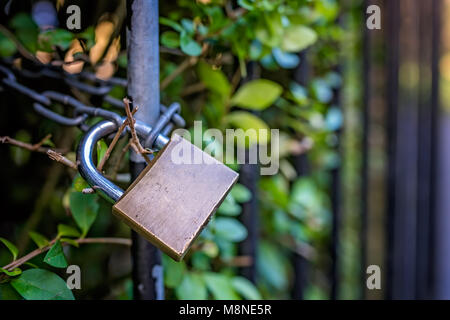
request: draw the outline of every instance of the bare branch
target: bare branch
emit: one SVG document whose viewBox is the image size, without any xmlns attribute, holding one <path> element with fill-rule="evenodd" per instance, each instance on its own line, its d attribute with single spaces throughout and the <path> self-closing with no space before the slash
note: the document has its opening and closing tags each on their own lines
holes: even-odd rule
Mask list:
<svg viewBox="0 0 450 320">
<path fill-rule="evenodd" d="M 200 92 L 206 89 L 206 87 L 203 82 L 199 82 L 188 86 L 181 92 L 180 96 L 183 97 L 196 93 Z"/>
<path fill-rule="evenodd" d="M 289 149 L 293 155 L 300 155 L 306 153 L 312 149 L 314 145 L 314 141 L 309 137 L 305 137 L 300 141 L 294 141 L 290 144 Z"/>
<path fill-rule="evenodd" d="M 128 121 L 128 125 L 130 128 L 131 133 L 132 137 L 131 142 L 132 140 L 132 147 L 134 144 L 135 152 L 137 149 L 137 153 L 139 153 L 144 157 L 148 164 L 150 160 L 146 154 L 153 153 L 153 152 L 142 147 L 142 145 L 141 145 L 134 126 L 136 120 L 134 118 L 131 111 L 130 110 L 130 105 L 131 101 L 127 98 L 124 98 L 123 100 L 125 104 L 125 108 L 127 116 Z"/>
<path fill-rule="evenodd" d="M 197 57 L 188 57 L 169 75 L 164 79 L 161 82 L 160 86 L 160 90 L 163 90 L 168 87 L 168 86 L 176 77 L 182 73 L 188 68 L 197 63 L 198 59 Z"/>
<path fill-rule="evenodd" d="M 113 149 L 117 143 L 122 133 L 128 124 L 130 123 L 129 118 L 127 118 L 122 124 L 119 128 L 117 132 L 112 141 L 108 147 L 107 151 L 106 151 L 104 156 L 101 160 L 98 166 L 98 170 L 102 172 L 104 165 L 109 158 Z M 136 108 L 130 112 L 132 116 L 137 112 L 138 108 L 137 106 Z M 126 104 L 126 109 L 128 109 L 128 107 Z"/>
<path fill-rule="evenodd" d="M 17 140 L 12 138 L 8 136 L 4 136 L 0 137 L 0 142 L 3 143 L 10 144 L 27 150 L 32 151 L 43 153 L 47 153 L 47 151 L 51 149 L 49 148 L 42 147 L 42 144 L 52 135 L 48 135 L 38 143 L 36 144 L 32 144 Z"/>
<path fill-rule="evenodd" d="M 54 160 L 63 164 L 73 169 L 77 170 L 77 164 L 76 164 L 72 161 L 68 159 L 61 154 L 50 149 L 50 150 L 47 151 L 47 155 L 48 155 L 50 159 Z"/>
<path fill-rule="evenodd" d="M 237 68 L 237 69 L 233 75 L 231 81 L 231 92 L 234 92 L 239 84 L 239 83 L 241 79 L 241 72 L 240 68 Z"/>
<path fill-rule="evenodd" d="M 159 52 L 162 53 L 166 53 L 175 55 L 180 56 L 185 56 L 185 55 L 182 51 L 178 49 L 174 49 L 166 47 L 160 46 Z"/>
<path fill-rule="evenodd" d="M 123 148 L 119 157 L 116 162 L 112 171 L 113 171 L 112 175 L 113 179 L 115 179 L 117 175 L 118 170 L 119 172 L 120 165 L 126 153 L 130 147 L 131 143 L 131 141 L 128 141 L 128 142 L 124 148 Z"/>
<path fill-rule="evenodd" d="M 4 35 L 12 41 L 13 41 L 18 51 L 26 58 L 34 62 L 39 63 L 41 62 L 21 44 L 22 43 L 15 37 L 13 33 L 12 33 L 4 26 L 0 24 L 0 33 L 4 34 Z"/>
<path fill-rule="evenodd" d="M 6 270 L 11 271 L 20 266 L 40 254 L 45 252 L 49 250 L 52 246 L 59 238 L 55 238 L 46 246 L 42 248 L 39 248 L 16 260 L 3 267 Z M 73 241 L 79 244 L 99 243 L 100 244 L 111 244 L 120 245 L 131 246 L 131 240 L 124 238 L 81 238 Z M 66 245 L 68 244 L 63 242 L 62 245 Z"/>
</svg>

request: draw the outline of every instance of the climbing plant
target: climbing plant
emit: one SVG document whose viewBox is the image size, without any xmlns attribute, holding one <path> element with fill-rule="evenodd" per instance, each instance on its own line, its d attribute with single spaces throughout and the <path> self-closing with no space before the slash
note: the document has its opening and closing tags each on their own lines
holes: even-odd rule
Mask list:
<svg viewBox="0 0 450 320">
<path fill-rule="evenodd" d="M 235 299 L 290 298 L 294 273 L 291 261 L 293 254 L 299 254 L 309 261 L 313 269 L 306 292 L 306 298 L 326 298 L 328 287 L 323 280 L 329 269 L 329 249 L 331 219 L 330 188 L 331 182 L 330 171 L 339 166 L 340 159 L 337 152 L 338 132 L 342 124 L 342 116 L 335 95 L 342 83 L 337 69 L 342 31 L 337 22 L 341 7 L 336 0 L 240 0 L 236 2 L 223 0 L 180 0 L 172 2 L 160 2 L 161 99 L 164 104 L 179 102 L 190 131 L 198 120 L 204 128 L 280 129 L 280 171 L 274 175 L 260 177 L 256 193 L 237 183 L 183 261 L 178 263 L 163 255 L 165 295 L 171 299 Z M 128 228 L 111 217 L 111 205 L 95 194 L 85 191 L 90 188 L 75 170 L 68 168 L 59 173 L 50 194 L 44 193 L 39 196 L 46 201 L 38 206 L 7 239 L 0 238 L 5 250 L 0 250 L 1 273 L 0 298 L 49 299 L 63 299 L 103 297 L 126 299 L 132 298 L 130 267 L 125 262 L 128 252 Z M 18 68 L 32 57 L 42 63 L 60 65 L 68 72 L 93 71 L 98 77 L 125 76 L 127 63 L 123 21 L 125 15 L 102 15 L 102 17 L 76 34 L 63 28 L 42 31 L 27 12 L 15 13 L 0 30 L 0 55 Z M 41 148 L 68 148 L 66 159 L 74 162 L 74 151 L 82 132 L 72 127 L 64 131 L 48 121 L 36 120 L 37 116 L 30 114 L 26 128 L 16 131 L 14 139 L 35 148 L 25 149 L 13 144 L 10 148 L 10 164 L 18 167 L 30 165 L 30 153 Z M 239 245 L 247 236 L 247 229 L 240 219 L 243 204 L 255 198 L 259 201 L 260 219 L 257 260 L 252 262 L 239 254 Z M 129 181 L 127 139 L 122 137 L 104 168 L 104 173 L 125 187 Z M 70 264 L 80 264 L 83 271 L 82 289 L 72 291 L 67 288 L 65 269 Z M 257 281 L 253 283 L 239 274 L 239 268 L 253 263 L 257 266 Z M 265 137 L 257 136 L 238 146 L 243 149 L 273 143 Z M 298 172 L 293 160 L 301 155 L 308 160 L 308 172 Z M 107 140 L 98 143 L 97 156 L 100 163 L 108 147 Z M 309 71 L 306 81 L 296 80 L 296 73 L 307 66 Z M 126 93 L 124 88 L 116 86 L 111 94 L 121 100 Z M 227 164 L 238 172 L 241 168 L 234 159 L 227 159 Z M 77 97 L 95 103 L 95 98 L 75 91 Z M 31 145 L 49 132 L 56 136 Z M 215 143 L 210 137 L 203 137 L 203 147 Z M 102 107 L 111 109 L 109 102 L 102 102 Z M 109 276 L 100 276 L 106 267 Z M 34 124 L 40 128 L 30 130 Z M 106 282 L 110 289 L 103 288 Z"/>
</svg>

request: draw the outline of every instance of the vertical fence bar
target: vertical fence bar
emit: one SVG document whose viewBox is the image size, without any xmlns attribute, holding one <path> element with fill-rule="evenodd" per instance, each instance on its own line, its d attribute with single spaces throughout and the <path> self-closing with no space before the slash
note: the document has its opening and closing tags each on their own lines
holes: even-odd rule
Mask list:
<svg viewBox="0 0 450 320">
<path fill-rule="evenodd" d="M 360 272 L 361 290 L 361 296 L 364 300 L 366 296 L 366 276 L 367 250 L 367 219 L 369 207 L 368 204 L 369 167 L 369 147 L 370 125 L 370 95 L 371 57 L 370 34 L 368 28 L 363 27 L 363 69 L 362 74 L 364 75 L 363 92 L 363 101 L 362 128 L 363 132 L 362 143 L 361 183 L 361 227 L 360 231 L 361 245 L 360 251 L 361 255 L 360 259 L 362 264 Z M 367 8 L 371 4 L 371 0 L 364 0 L 363 9 Z M 362 11 L 365 18 L 365 10 Z"/>
<path fill-rule="evenodd" d="M 341 164 L 331 171 L 331 190 L 330 194 L 331 202 L 331 206 L 333 217 L 332 223 L 331 244 L 330 248 L 331 254 L 331 264 L 330 273 L 331 287 L 330 298 L 334 300 L 338 299 L 340 282 L 339 271 L 339 257 L 338 253 L 339 249 L 341 220 Z M 334 91 L 333 105 L 336 107 L 341 108 L 340 103 L 341 93 L 339 88 Z M 340 158 L 342 158 L 341 145 L 341 130 L 336 132 L 338 143 L 336 147 Z M 335 71 L 340 74 L 340 67 L 336 67 Z"/>
<path fill-rule="evenodd" d="M 255 284 L 257 274 L 256 270 L 258 242 L 259 235 L 258 233 L 259 219 L 258 196 L 257 189 L 258 191 L 259 165 L 257 164 L 252 164 L 248 163 L 249 155 L 254 150 L 249 150 L 246 154 L 247 162 L 240 167 L 240 183 L 249 189 L 253 197 L 247 202 L 242 205 L 242 211 L 241 220 L 248 232 L 248 235 L 246 239 L 239 244 L 239 251 L 241 255 L 250 257 L 251 261 L 249 265 L 241 268 L 241 274 Z M 250 62 L 247 66 L 247 76 L 243 81 L 244 83 L 259 78 L 259 69 L 256 63 Z M 253 146 L 250 148 L 258 148 L 258 146 Z"/>
<path fill-rule="evenodd" d="M 331 171 L 331 188 L 330 192 L 331 204 L 331 208 L 333 217 L 332 222 L 331 241 L 330 245 L 331 259 L 330 277 L 331 283 L 330 298 L 334 300 L 338 299 L 340 282 L 339 261 L 339 253 L 338 255 L 340 241 L 341 215 L 341 209 L 342 205 L 341 198 L 341 176 L 342 160 L 341 163 Z M 332 107 L 339 108 L 340 112 L 343 112 L 341 105 L 341 91 L 340 87 L 333 90 L 333 94 Z M 341 141 L 342 135 L 342 131 L 340 128 L 336 133 L 337 140 L 336 151 L 341 159 L 343 158 L 342 145 Z M 342 76 L 341 60 L 338 65 L 334 68 L 334 72 Z M 343 26 L 342 19 L 342 13 L 336 18 L 336 24 L 341 27 Z"/>
<path fill-rule="evenodd" d="M 387 43 L 387 95 L 388 117 L 387 125 L 388 137 L 387 155 L 388 161 L 387 180 L 387 217 L 386 224 L 387 234 L 387 245 L 386 264 L 388 268 L 387 272 L 386 287 L 386 296 L 389 300 L 393 298 L 393 277 L 394 269 L 393 265 L 394 257 L 393 243 L 395 199 L 395 153 L 396 143 L 394 138 L 396 133 L 397 109 L 398 94 L 399 52 L 399 46 L 398 42 L 399 34 L 399 17 L 400 5 L 399 1 L 390 1 L 386 0 L 387 29 L 386 33 Z"/>
<path fill-rule="evenodd" d="M 417 203 L 418 208 L 417 225 L 417 243 L 416 268 L 417 272 L 416 279 L 416 286 L 417 298 L 422 299 L 430 298 L 430 290 L 432 263 L 431 253 L 434 246 L 432 244 L 431 220 L 434 212 L 434 184 L 432 171 L 434 167 L 435 153 L 435 141 L 433 137 L 433 129 L 436 124 L 434 113 L 437 106 L 436 99 L 437 87 L 436 74 L 438 74 L 437 63 L 438 57 L 434 57 L 435 45 L 435 34 L 439 19 L 435 15 L 438 1 L 419 2 L 420 10 L 420 38 L 422 42 L 420 46 L 420 51 L 421 77 L 419 111 L 420 124 L 418 141 L 419 155 Z M 429 23 L 429 16 L 433 17 L 432 24 Z"/>
<path fill-rule="evenodd" d="M 158 0 L 132 0 L 127 2 L 127 28 L 128 56 L 128 94 L 133 101 L 135 106 L 139 106 L 139 110 L 136 114 L 136 118 L 150 125 L 154 125 L 158 119 L 160 110 L 159 75 L 159 33 L 158 10 Z M 164 299 L 164 292 L 163 275 L 161 259 L 161 252 L 142 237 L 132 231 L 132 238 L 133 242 L 132 249 L 134 294 L 134 298 L 139 300 Z M 131 151 L 130 162 L 131 173 L 133 181 L 145 167 L 145 160 L 139 155 Z"/>
<path fill-rule="evenodd" d="M 241 274 L 252 282 L 256 283 L 256 265 L 258 241 L 259 236 L 258 233 L 258 225 L 259 225 L 257 184 L 258 182 L 258 164 L 242 164 L 240 171 L 240 183 L 249 189 L 252 195 L 252 199 L 242 205 L 242 211 L 241 220 L 248 232 L 248 236 L 240 245 L 240 253 L 241 255 L 250 257 L 250 265 L 241 268 Z"/>
<path fill-rule="evenodd" d="M 430 239 L 428 245 L 430 263 L 428 269 L 429 274 L 427 287 L 428 293 L 427 298 L 432 299 L 436 298 L 436 253 L 436 245 L 435 240 L 436 228 L 438 192 L 438 174 L 437 176 L 438 160 L 440 154 L 438 145 L 440 144 L 439 129 L 440 109 L 441 107 L 439 98 L 440 94 L 439 86 L 440 78 L 439 64 L 441 52 L 441 34 L 442 24 L 441 17 L 443 6 L 442 0 L 432 0 L 432 38 L 431 67 L 431 80 L 431 127 L 430 138 L 431 142 L 430 181 L 430 193 L 431 197 L 430 202 L 429 233 Z"/>
<path fill-rule="evenodd" d="M 292 293 L 292 298 L 298 300 L 304 299 L 304 295 L 308 280 L 309 263 L 306 258 L 295 252 L 293 256 L 294 277 Z M 309 75 L 309 66 L 307 56 L 307 51 L 304 51 L 299 54 L 300 62 L 294 73 L 294 80 L 303 86 L 307 86 Z M 305 153 L 294 157 L 293 164 L 298 176 L 303 176 L 308 174 L 309 170 L 309 166 L 307 156 Z"/>
</svg>

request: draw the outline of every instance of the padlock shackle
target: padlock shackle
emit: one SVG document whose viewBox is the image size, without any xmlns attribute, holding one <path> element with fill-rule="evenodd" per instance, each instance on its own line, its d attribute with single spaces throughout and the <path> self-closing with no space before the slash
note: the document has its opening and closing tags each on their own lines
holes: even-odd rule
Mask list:
<svg viewBox="0 0 450 320">
<path fill-rule="evenodd" d="M 97 168 L 93 160 L 93 155 L 96 149 L 97 142 L 101 139 L 113 133 L 117 130 L 117 126 L 114 122 L 107 120 L 98 123 L 91 127 L 82 138 L 78 147 L 77 156 L 78 169 L 81 175 L 92 188 L 108 201 L 113 202 L 117 202 L 124 192 L 123 190 L 105 177 L 103 175 Z M 152 128 L 139 121 L 136 121 L 135 126 L 136 132 L 140 138 L 146 139 Z M 169 140 L 168 138 L 160 134 L 155 142 L 155 147 L 161 149 Z M 125 121 L 126 117 L 122 119 Z"/>
</svg>

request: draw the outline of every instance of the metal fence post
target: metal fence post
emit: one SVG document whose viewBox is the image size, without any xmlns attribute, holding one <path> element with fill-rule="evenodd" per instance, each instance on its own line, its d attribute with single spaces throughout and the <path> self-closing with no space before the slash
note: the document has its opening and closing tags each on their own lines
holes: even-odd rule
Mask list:
<svg viewBox="0 0 450 320">
<path fill-rule="evenodd" d="M 252 282 L 256 284 L 257 276 L 257 256 L 259 237 L 259 215 L 257 186 L 259 178 L 259 164 L 244 163 L 240 169 L 240 178 L 239 182 L 250 190 L 252 197 L 249 201 L 243 204 L 242 211 L 241 220 L 248 232 L 248 237 L 240 243 L 239 249 L 240 255 L 251 257 L 251 264 L 245 267 L 241 268 L 241 274 Z M 258 67 L 255 63 L 251 62 L 247 64 L 248 75 L 241 83 L 245 83 L 259 78 L 260 71 Z M 246 150 L 246 159 L 249 159 L 252 149 Z M 260 146 L 252 146 L 251 148 L 257 148 Z"/>
<path fill-rule="evenodd" d="M 139 110 L 136 114 L 136 118 L 150 125 L 154 125 L 158 119 L 160 112 L 159 69 L 159 33 L 158 10 L 158 0 L 129 0 L 127 4 L 127 31 L 128 53 L 128 94 L 133 101 L 135 106 L 139 106 Z M 163 274 L 160 251 L 136 233 L 132 231 L 132 238 L 133 242 L 132 249 L 134 294 L 134 298 L 140 300 L 156 299 L 160 300 L 164 299 L 164 293 Z M 130 164 L 131 173 L 133 181 L 146 166 L 143 157 L 131 151 Z"/>
</svg>

